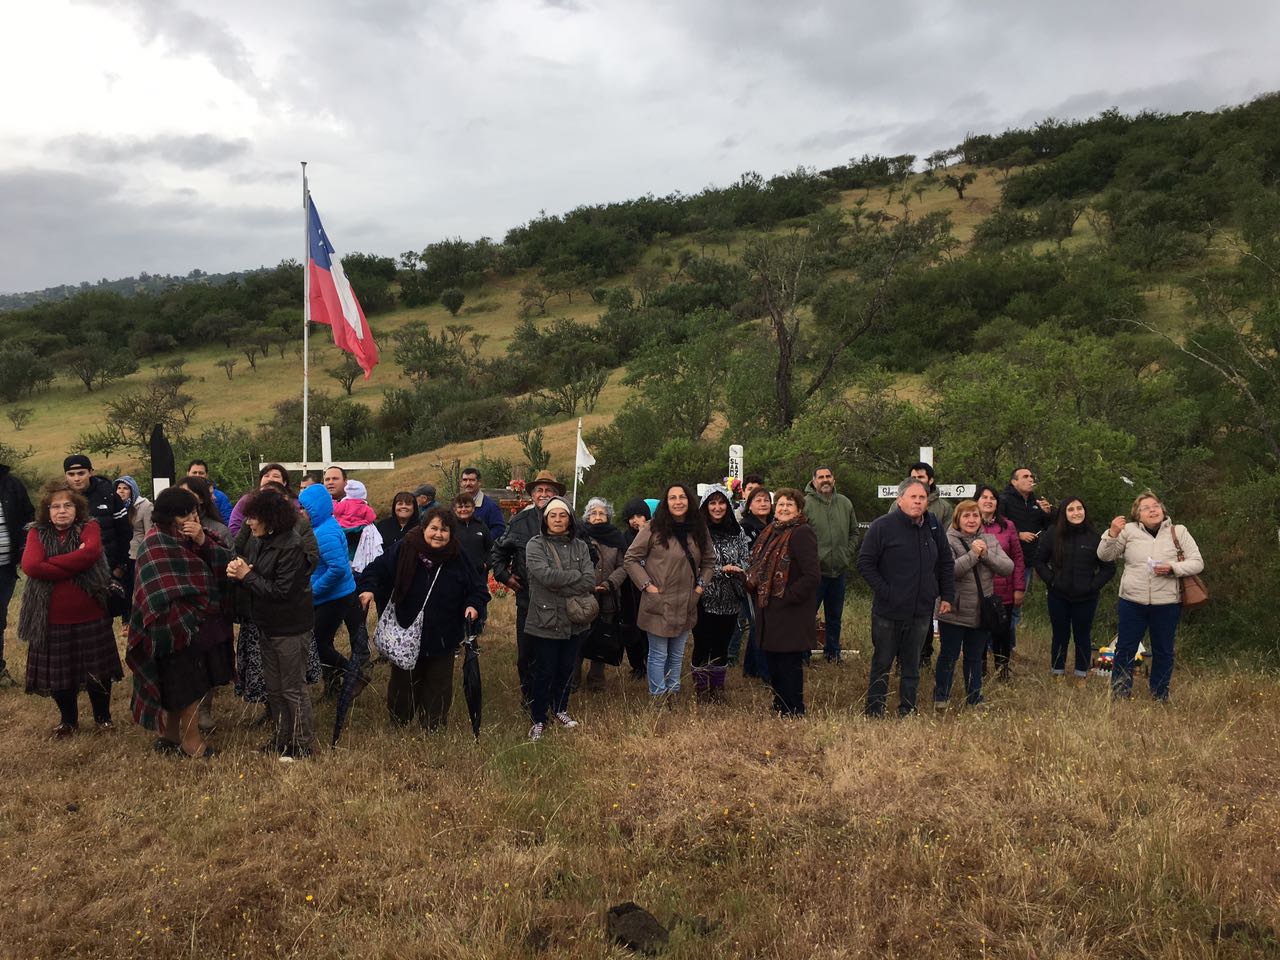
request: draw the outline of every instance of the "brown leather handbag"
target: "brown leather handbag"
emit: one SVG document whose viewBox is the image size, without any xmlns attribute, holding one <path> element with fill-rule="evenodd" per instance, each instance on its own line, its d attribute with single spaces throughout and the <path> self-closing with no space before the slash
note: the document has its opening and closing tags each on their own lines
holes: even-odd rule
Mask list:
<svg viewBox="0 0 1280 960">
<path fill-rule="evenodd" d="M 1210 598 L 1208 588 L 1199 574 L 1192 574 L 1179 577 L 1181 604 L 1184 611 L 1195 610 L 1207 604 Z M 1171 525 L 1171 533 L 1177 556 L 1178 562 L 1182 562 L 1185 558 L 1176 534 L 1176 525 Z"/>
</svg>

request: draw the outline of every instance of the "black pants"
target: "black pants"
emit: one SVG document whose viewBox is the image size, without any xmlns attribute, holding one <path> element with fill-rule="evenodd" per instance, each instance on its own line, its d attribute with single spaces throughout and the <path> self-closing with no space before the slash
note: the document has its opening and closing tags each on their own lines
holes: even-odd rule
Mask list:
<svg viewBox="0 0 1280 960">
<path fill-rule="evenodd" d="M 895 658 L 900 662 L 899 715 L 905 716 L 915 712 L 922 650 L 926 636 L 931 636 L 932 617 L 926 617 L 904 620 L 891 620 L 872 614 L 872 634 L 873 652 L 865 710 L 867 716 L 881 716 L 885 713 L 888 694 L 889 677 Z"/>
<path fill-rule="evenodd" d="M 87 682 L 86 688 L 92 709 L 95 724 L 110 721 L 110 706 L 111 686 L 110 682 L 105 683 L 92 679 Z M 78 689 L 52 691 L 51 695 L 59 709 L 61 722 L 74 727 L 78 725 Z"/>
<path fill-rule="evenodd" d="M 622 639 L 628 662 L 634 674 L 644 675 L 647 669 L 648 637 L 646 632 L 633 624 L 629 624 L 618 627 L 622 634 Z"/>
<path fill-rule="evenodd" d="M 727 664 L 729 643 L 737 621 L 737 613 L 725 614 L 716 614 L 700 609 L 692 631 L 694 643 L 692 657 L 693 667 L 709 666 L 723 666 Z"/>
<path fill-rule="evenodd" d="M 1012 651 L 1012 629 L 994 632 L 991 635 L 991 646 L 995 664 L 998 667 L 1008 666 Z M 1011 618 L 1014 610 L 1013 604 L 1005 604 L 1006 612 Z"/>
<path fill-rule="evenodd" d="M 424 729 L 432 731 L 446 725 L 453 694 L 453 667 L 455 652 L 431 656 L 420 656 L 412 671 L 393 666 L 387 692 L 387 705 L 393 720 L 405 726 L 416 716 Z"/>
<path fill-rule="evenodd" d="M 581 642 L 581 636 L 564 638 L 546 638 L 529 636 L 527 641 L 538 649 L 534 664 L 535 671 L 530 702 L 531 719 L 533 723 L 546 723 L 550 713 L 566 712 L 569 700 L 571 680 Z"/>
<path fill-rule="evenodd" d="M 527 606 L 518 604 L 516 622 L 517 668 L 521 692 L 522 702 L 526 707 L 532 703 L 535 678 L 537 646 L 534 639 L 526 634 L 525 629 L 527 614 Z"/>
<path fill-rule="evenodd" d="M 765 652 L 765 658 L 768 665 L 770 683 L 774 693 L 773 710 L 784 716 L 801 716 L 805 714 L 804 693 L 804 651 L 794 652 Z"/>
<path fill-rule="evenodd" d="M 314 631 L 318 656 L 329 678 L 345 674 L 349 660 L 336 650 L 334 640 L 338 627 L 345 624 L 348 633 L 353 655 L 359 650 L 362 660 L 368 660 L 367 638 L 365 632 L 360 630 L 364 623 L 364 612 L 359 605 L 356 592 L 346 596 L 316 605 L 314 609 Z"/>
</svg>

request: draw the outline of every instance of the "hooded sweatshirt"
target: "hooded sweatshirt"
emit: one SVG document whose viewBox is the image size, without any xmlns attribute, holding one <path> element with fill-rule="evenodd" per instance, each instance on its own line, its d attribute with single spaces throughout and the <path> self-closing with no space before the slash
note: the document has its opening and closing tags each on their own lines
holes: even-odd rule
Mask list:
<svg viewBox="0 0 1280 960">
<path fill-rule="evenodd" d="M 345 535 L 333 515 L 334 503 L 327 490 L 321 485 L 315 484 L 302 491 L 298 501 L 309 516 L 319 552 L 318 562 L 310 577 L 315 605 L 343 598 L 355 591 L 355 583 L 348 557 Z"/>
<path fill-rule="evenodd" d="M 132 491 L 130 503 L 125 506 L 133 512 L 131 523 L 133 532 L 128 551 L 129 560 L 137 560 L 146 533 L 152 528 L 152 518 L 153 503 L 142 495 L 138 484 L 132 476 L 126 475 L 116 479 L 116 484 L 126 483 Z"/>
<path fill-rule="evenodd" d="M 347 530 L 360 528 L 376 521 L 376 513 L 367 502 L 367 489 L 362 482 L 355 480 L 347 480 L 344 499 L 335 503 L 333 511 L 335 518 L 340 526 Z"/>
</svg>

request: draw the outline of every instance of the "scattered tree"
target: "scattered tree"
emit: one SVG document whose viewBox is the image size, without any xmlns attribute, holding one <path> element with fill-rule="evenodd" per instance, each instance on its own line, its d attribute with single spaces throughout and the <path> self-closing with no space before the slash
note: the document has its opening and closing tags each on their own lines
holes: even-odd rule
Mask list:
<svg viewBox="0 0 1280 960">
<path fill-rule="evenodd" d="M 352 395 L 354 383 L 363 375 L 363 371 L 355 357 L 351 354 L 343 352 L 338 364 L 327 369 L 328 375 L 339 382 L 348 396 Z"/>
<path fill-rule="evenodd" d="M 970 171 L 963 174 L 946 174 L 941 179 L 939 189 L 955 189 L 959 200 L 963 200 L 965 189 L 977 180 L 977 174 Z"/>
<path fill-rule="evenodd" d="M 456 317 L 465 300 L 465 295 L 463 291 L 455 287 L 451 287 L 443 291 L 440 295 L 440 302 L 449 312 L 451 316 Z"/>
<path fill-rule="evenodd" d="M 34 413 L 34 409 L 27 407 L 16 407 L 7 411 L 7 416 L 13 425 L 15 431 L 21 431 L 30 421 Z"/>
<path fill-rule="evenodd" d="M 224 358 L 217 361 L 216 365 L 223 368 L 228 380 L 231 381 L 233 378 L 233 372 L 234 368 L 239 362 L 237 358 Z"/>
</svg>

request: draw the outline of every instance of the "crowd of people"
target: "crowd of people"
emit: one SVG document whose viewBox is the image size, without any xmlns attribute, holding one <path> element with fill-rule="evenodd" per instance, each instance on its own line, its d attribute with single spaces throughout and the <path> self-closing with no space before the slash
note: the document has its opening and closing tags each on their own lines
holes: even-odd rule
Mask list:
<svg viewBox="0 0 1280 960">
<path fill-rule="evenodd" d="M 393 662 L 385 696 L 391 721 L 437 731 L 448 722 L 455 684 L 453 663 L 464 638 L 484 631 L 492 585 L 514 593 L 516 671 L 534 742 L 552 726 L 578 727 L 570 708 L 574 690 L 603 685 L 605 666 L 624 663 L 658 706 L 677 703 L 687 678 L 700 702 L 724 701 L 733 665 L 772 688 L 774 711 L 787 718 L 805 714 L 805 675 L 812 655 L 841 664 L 841 624 L 848 579 L 855 571 L 871 588 L 871 657 L 864 713 L 875 718 L 886 714 L 896 666 L 899 716 L 915 713 L 921 674 L 933 666 L 933 708 L 946 710 L 959 664 L 967 706 L 980 706 L 989 664 L 997 681 L 1008 680 L 1022 611 L 1038 577 L 1053 630 L 1048 670 L 1064 679 L 1073 641 L 1072 677 L 1081 684 L 1091 668 L 1093 624 L 1102 590 L 1122 563 L 1111 694 L 1129 698 L 1139 643 L 1149 639 L 1151 696 L 1168 700 L 1183 581 L 1204 569 L 1196 542 L 1149 490 L 1136 497 L 1129 514 L 1097 526 L 1079 496 L 1055 505 L 1036 495 L 1033 470 L 1019 466 L 1003 490 L 982 484 L 973 498 L 953 504 L 939 495 L 931 464 L 912 464 L 889 510 L 863 530 L 831 467 L 819 465 L 803 491 L 749 475 L 733 486 L 672 483 L 655 499 L 635 498 L 617 515 L 609 501 L 593 497 L 577 516 L 561 481 L 545 470 L 528 483 L 529 502 L 510 517 L 482 490 L 479 470 L 465 468 L 456 498 L 441 504 L 431 483 L 396 493 L 380 518 L 361 483 L 336 466 L 294 482 L 280 463 L 263 466 L 257 487 L 232 504 L 197 459 L 178 482 L 148 500 L 133 477 L 99 478 L 88 456 L 67 456 L 62 478 L 46 485 L 35 502 L 8 466 L 0 466 L 0 611 L 7 611 L 20 571 L 25 575 L 16 634 L 27 646 L 26 691 L 51 697 L 59 711 L 55 739 L 77 733 L 79 693 L 86 692 L 97 730 L 112 731 L 111 686 L 132 671 L 132 719 L 154 733 L 157 752 L 211 758 L 215 689 L 230 685 L 246 703 L 265 705 L 260 721 L 272 731 L 262 750 L 290 761 L 316 750 L 310 684 L 360 691 L 369 683 L 369 607 L 379 617 L 373 645 Z M 13 684 L 4 661 L 4 622 L 0 617 L 0 680 Z M 126 655 L 122 666 L 113 621 L 126 626 Z M 349 655 L 335 644 L 339 626 L 346 626 Z"/>
</svg>

